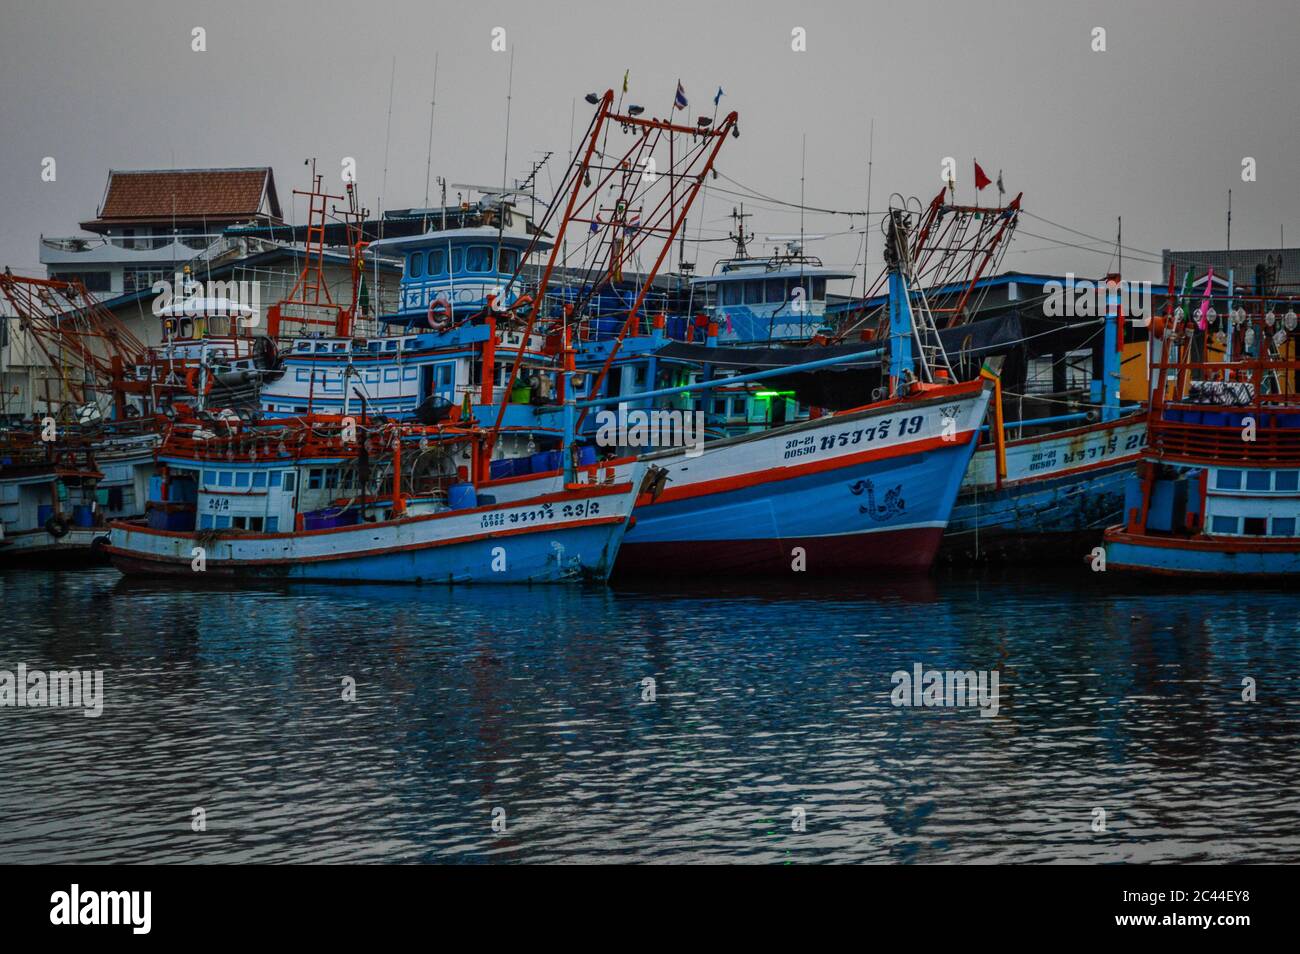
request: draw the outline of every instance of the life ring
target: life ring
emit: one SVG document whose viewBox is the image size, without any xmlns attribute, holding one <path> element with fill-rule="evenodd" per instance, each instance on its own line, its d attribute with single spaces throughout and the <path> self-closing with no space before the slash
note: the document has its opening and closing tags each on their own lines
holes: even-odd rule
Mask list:
<svg viewBox="0 0 1300 954">
<path fill-rule="evenodd" d="M 56 539 L 60 539 L 68 534 L 70 526 L 67 520 L 61 516 L 52 515 L 45 521 L 44 528 L 46 532 Z"/>
<path fill-rule="evenodd" d="M 185 387 L 189 394 L 194 396 L 198 396 L 199 392 L 197 388 L 197 379 L 199 372 L 198 368 L 191 367 L 186 370 L 185 379 Z M 213 385 L 214 375 L 207 374 L 202 394 L 207 395 L 211 392 Z"/>
<path fill-rule="evenodd" d="M 431 300 L 428 307 L 427 320 L 430 327 L 437 332 L 443 332 L 450 329 L 452 322 L 452 313 L 450 305 L 446 299 L 439 297 Z"/>
</svg>

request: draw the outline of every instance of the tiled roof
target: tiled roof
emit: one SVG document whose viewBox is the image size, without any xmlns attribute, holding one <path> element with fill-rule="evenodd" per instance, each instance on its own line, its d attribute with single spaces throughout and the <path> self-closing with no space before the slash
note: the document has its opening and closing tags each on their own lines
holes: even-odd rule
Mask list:
<svg viewBox="0 0 1300 954">
<path fill-rule="evenodd" d="M 254 218 L 264 207 L 263 198 L 265 192 L 269 214 L 279 219 L 279 210 L 271 168 L 255 168 L 168 170 L 111 171 L 102 208 L 96 222 L 102 224 L 135 221 L 208 218 L 243 221 Z"/>
</svg>

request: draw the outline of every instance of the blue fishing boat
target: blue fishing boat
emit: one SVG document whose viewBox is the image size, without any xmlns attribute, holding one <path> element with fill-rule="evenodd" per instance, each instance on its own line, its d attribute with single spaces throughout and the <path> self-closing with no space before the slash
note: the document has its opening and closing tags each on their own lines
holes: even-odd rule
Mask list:
<svg viewBox="0 0 1300 954">
<path fill-rule="evenodd" d="M 249 577 L 300 580 L 463 584 L 552 583 L 605 580 L 611 571 L 635 501 L 640 468 L 634 465 L 619 482 L 592 469 L 588 480 L 569 479 L 557 486 L 551 475 L 503 481 L 475 480 L 471 474 L 483 468 L 465 460 L 486 454 L 484 431 L 445 425 L 431 427 L 318 415 L 300 422 L 246 423 L 233 416 L 176 422 L 159 453 L 161 473 L 153 485 L 147 520 L 113 522 L 105 552 L 123 574 L 183 576 L 194 580 Z"/>
<path fill-rule="evenodd" d="M 1183 309 L 1164 317 L 1160 361 L 1152 363 L 1155 382 L 1148 419 L 1149 443 L 1137 473 L 1127 484 L 1123 521 L 1105 531 L 1105 570 L 1175 576 L 1229 576 L 1239 579 L 1287 578 L 1300 572 L 1300 396 L 1297 392 L 1296 313 L 1299 299 L 1292 296 L 1240 296 L 1214 299 L 1208 286 L 1199 316 Z M 1215 333 L 1208 321 L 1211 301 L 1226 309 L 1226 329 Z"/>
</svg>

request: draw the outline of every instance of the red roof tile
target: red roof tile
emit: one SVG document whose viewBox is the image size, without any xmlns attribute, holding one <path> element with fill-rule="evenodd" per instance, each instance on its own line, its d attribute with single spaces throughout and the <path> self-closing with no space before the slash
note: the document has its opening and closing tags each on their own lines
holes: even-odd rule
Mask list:
<svg viewBox="0 0 1300 954">
<path fill-rule="evenodd" d="M 270 168 L 142 171 L 111 171 L 99 223 L 132 220 L 215 218 L 248 219 L 257 215 L 261 207 L 264 190 L 270 190 L 270 213 L 278 218 L 279 212 Z"/>
</svg>

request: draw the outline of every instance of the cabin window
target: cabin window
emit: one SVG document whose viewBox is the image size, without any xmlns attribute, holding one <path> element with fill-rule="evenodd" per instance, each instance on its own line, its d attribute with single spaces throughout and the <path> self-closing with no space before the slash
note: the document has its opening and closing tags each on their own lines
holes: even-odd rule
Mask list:
<svg viewBox="0 0 1300 954">
<path fill-rule="evenodd" d="M 234 479 L 234 475 L 232 471 L 221 471 L 218 475 L 218 485 L 222 487 L 229 487 L 233 486 Z"/>
<path fill-rule="evenodd" d="M 449 363 L 444 363 L 437 366 L 436 371 L 436 381 L 438 385 L 448 385 L 452 383 L 454 365 Z"/>
<path fill-rule="evenodd" d="M 236 473 L 235 482 L 235 486 L 238 488 L 248 488 L 250 484 L 250 474 L 247 472 L 241 471 Z"/>
<path fill-rule="evenodd" d="M 460 272 L 464 271 L 464 267 L 465 251 L 463 247 L 456 247 L 450 250 L 450 267 L 452 272 Z"/>
<path fill-rule="evenodd" d="M 286 471 L 283 475 L 283 491 L 287 492 L 291 492 L 295 489 L 296 483 L 296 474 L 292 471 Z"/>
<path fill-rule="evenodd" d="M 1296 521 L 1294 517 L 1274 517 L 1272 520 L 1272 535 L 1290 537 L 1295 535 L 1295 529 Z"/>
<path fill-rule="evenodd" d="M 203 473 L 203 483 L 207 486 L 212 486 L 216 484 L 218 479 L 216 471 L 206 470 Z"/>
<path fill-rule="evenodd" d="M 336 489 L 339 485 L 339 474 L 337 470 L 333 468 L 329 468 L 325 470 L 324 479 L 324 487 L 331 490 Z"/>
<path fill-rule="evenodd" d="M 1217 472 L 1216 485 L 1216 489 L 1227 490 L 1236 490 L 1241 488 L 1241 471 L 1235 470 L 1222 469 Z"/>
<path fill-rule="evenodd" d="M 215 522 L 215 529 L 228 529 L 231 525 L 231 518 L 228 516 L 217 516 Z"/>
<path fill-rule="evenodd" d="M 318 468 L 309 470 L 308 489 L 316 490 L 322 488 L 323 476 L 323 470 Z"/>
<path fill-rule="evenodd" d="M 745 300 L 746 304 L 761 303 L 763 299 L 763 287 L 764 283 L 761 281 L 748 281 L 744 283 L 745 289 Z"/>
<path fill-rule="evenodd" d="M 742 299 L 742 291 L 740 282 L 729 282 L 722 285 L 722 296 L 724 305 L 737 305 L 741 303 Z"/>
<path fill-rule="evenodd" d="M 1261 517 L 1245 517 L 1243 520 L 1243 527 L 1242 531 L 1243 535 L 1260 536 L 1267 534 L 1267 518 Z"/>
<path fill-rule="evenodd" d="M 1300 472 L 1296 471 L 1277 471 L 1275 477 L 1275 482 L 1274 486 L 1277 491 L 1296 491 L 1298 488 L 1298 477 L 1300 477 Z"/>
<path fill-rule="evenodd" d="M 199 524 L 200 529 L 212 529 L 214 525 L 214 519 L 212 514 L 201 514 Z"/>
<path fill-rule="evenodd" d="M 267 474 L 261 470 L 252 474 L 252 488 L 265 488 L 267 483 Z"/>
<path fill-rule="evenodd" d="M 281 472 L 277 471 L 274 471 L 269 474 L 269 487 L 274 488 L 279 487 L 281 483 Z"/>
<path fill-rule="evenodd" d="M 447 252 L 443 249 L 433 249 L 428 252 L 427 263 L 428 264 L 427 273 L 430 276 L 438 276 L 446 274 Z"/>
<path fill-rule="evenodd" d="M 466 270 L 475 273 L 487 273 L 491 271 L 492 255 L 492 248 L 488 246 L 480 246 L 476 245 L 468 248 L 466 252 Z"/>
<path fill-rule="evenodd" d="M 781 302 L 785 300 L 785 282 L 779 279 L 768 279 L 765 284 L 765 296 L 767 301 L 772 302 Z"/>
<path fill-rule="evenodd" d="M 1231 534 L 1237 534 L 1238 519 L 1235 517 L 1217 515 L 1212 518 L 1212 529 L 1214 533 Z"/>
<path fill-rule="evenodd" d="M 504 274 L 512 274 L 517 270 L 518 264 L 518 252 L 512 249 L 502 248 L 499 257 L 499 271 Z"/>
<path fill-rule="evenodd" d="M 412 278 L 418 278 L 424 275 L 425 261 L 425 253 L 421 251 L 412 253 L 408 260 L 408 275 Z"/>
<path fill-rule="evenodd" d="M 385 350 L 391 352 L 397 351 L 398 343 L 396 340 L 390 340 L 385 343 Z"/>
<path fill-rule="evenodd" d="M 725 418 L 727 409 L 727 403 L 725 399 L 715 399 L 713 402 L 713 415 Z"/>
<path fill-rule="evenodd" d="M 1246 487 L 1249 490 L 1260 491 L 1268 491 L 1271 487 L 1271 472 L 1266 470 L 1251 470 L 1246 472 Z"/>
<path fill-rule="evenodd" d="M 278 532 L 278 517 L 276 516 L 266 517 L 264 525 L 266 533 L 274 533 Z"/>
</svg>

